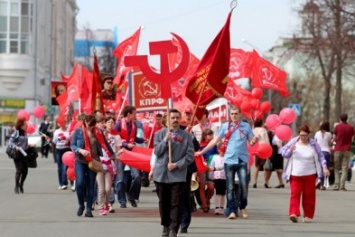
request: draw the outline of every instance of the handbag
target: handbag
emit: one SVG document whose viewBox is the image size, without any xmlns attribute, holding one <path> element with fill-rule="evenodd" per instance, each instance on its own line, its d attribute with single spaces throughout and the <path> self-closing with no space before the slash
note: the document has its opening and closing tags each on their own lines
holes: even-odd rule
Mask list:
<svg viewBox="0 0 355 237">
<path fill-rule="evenodd" d="M 88 164 L 89 169 L 94 172 L 98 173 L 99 172 L 103 172 L 104 170 L 101 162 L 94 159 L 92 159 Z"/>
<path fill-rule="evenodd" d="M 273 165 L 270 158 L 268 159 L 267 159 L 265 163 L 263 168 L 264 168 L 265 171 L 272 171 L 273 169 Z"/>
<path fill-rule="evenodd" d="M 20 158 L 20 155 L 18 151 L 17 151 L 15 147 L 8 145 L 6 149 L 6 154 L 7 154 L 9 158 L 16 160 Z"/>
<path fill-rule="evenodd" d="M 32 160 L 27 162 L 28 168 L 37 168 L 37 160 L 35 159 Z"/>
</svg>

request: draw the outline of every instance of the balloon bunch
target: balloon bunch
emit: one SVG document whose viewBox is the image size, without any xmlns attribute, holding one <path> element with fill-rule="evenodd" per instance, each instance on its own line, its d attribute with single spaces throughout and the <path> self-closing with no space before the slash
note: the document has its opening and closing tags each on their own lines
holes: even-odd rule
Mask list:
<svg viewBox="0 0 355 237">
<path fill-rule="evenodd" d="M 66 151 L 62 156 L 62 162 L 67 166 L 68 166 L 67 172 L 67 176 L 69 180 L 74 181 L 75 181 L 75 171 L 74 167 L 75 161 L 75 156 L 74 152 L 70 151 Z"/>
<path fill-rule="evenodd" d="M 271 108 L 271 105 L 269 101 L 260 101 L 263 95 L 263 90 L 257 87 L 253 88 L 250 94 L 244 94 L 243 97 L 238 97 L 239 101 L 234 101 L 234 103 L 238 105 L 238 102 L 242 113 L 247 117 L 253 120 L 257 118 L 262 118 L 264 114 L 269 112 Z"/>
<path fill-rule="evenodd" d="M 284 108 L 280 111 L 279 115 L 275 114 L 270 114 L 266 119 L 265 125 L 269 130 L 274 131 L 276 136 L 282 141 L 287 141 L 291 139 L 292 135 L 292 129 L 287 125 L 285 124 L 290 124 L 294 122 L 297 116 L 296 115 L 295 111 L 289 108 Z"/>
</svg>

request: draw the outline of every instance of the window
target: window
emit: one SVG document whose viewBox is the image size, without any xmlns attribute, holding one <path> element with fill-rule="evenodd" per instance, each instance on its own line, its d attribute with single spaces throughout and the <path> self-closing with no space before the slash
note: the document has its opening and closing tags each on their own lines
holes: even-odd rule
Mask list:
<svg viewBox="0 0 355 237">
<path fill-rule="evenodd" d="M 6 16 L 7 14 L 7 2 L 0 2 L 0 16 Z"/>
<path fill-rule="evenodd" d="M 12 2 L 10 6 L 10 15 L 13 16 L 19 16 L 19 4 L 16 2 Z"/>
<path fill-rule="evenodd" d="M 0 31 L 7 31 L 7 17 L 5 16 L 0 16 Z"/>
<path fill-rule="evenodd" d="M 19 17 L 11 16 L 10 19 L 10 32 L 18 32 L 19 30 Z"/>
<path fill-rule="evenodd" d="M 18 41 L 10 41 L 10 53 L 18 53 Z"/>
<path fill-rule="evenodd" d="M 32 29 L 32 25 L 33 19 L 32 20 L 33 6 L 32 1 L 26 0 L 5 0 L 7 1 L 0 0 L 0 53 L 4 53 L 27 54 L 30 52 L 30 30 Z"/>
<path fill-rule="evenodd" d="M 29 8 L 28 3 L 26 3 L 22 2 L 21 7 L 21 15 L 24 16 L 28 16 L 29 14 Z"/>
</svg>

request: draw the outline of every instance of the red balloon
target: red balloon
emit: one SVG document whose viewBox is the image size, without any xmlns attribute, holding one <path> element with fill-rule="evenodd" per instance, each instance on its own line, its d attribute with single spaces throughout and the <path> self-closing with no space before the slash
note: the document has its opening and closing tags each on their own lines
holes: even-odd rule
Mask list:
<svg viewBox="0 0 355 237">
<path fill-rule="evenodd" d="M 254 113 L 254 120 L 257 118 L 263 118 L 263 112 L 260 110 L 255 110 Z"/>
<path fill-rule="evenodd" d="M 251 107 L 253 110 L 257 110 L 258 109 L 260 105 L 260 101 L 257 99 L 251 99 L 250 103 Z"/>
<path fill-rule="evenodd" d="M 249 153 L 250 154 L 254 155 L 257 154 L 259 143 L 255 143 L 252 147 L 248 142 L 247 149 Z"/>
<path fill-rule="evenodd" d="M 266 143 L 260 143 L 258 147 L 258 151 L 257 156 L 262 159 L 267 159 L 271 157 L 273 151 L 271 145 Z"/>
<path fill-rule="evenodd" d="M 36 130 L 36 128 L 34 124 L 30 122 L 27 122 L 27 126 L 26 133 L 29 134 L 33 134 Z"/>
<path fill-rule="evenodd" d="M 40 118 L 44 116 L 45 112 L 45 110 L 43 106 L 38 106 L 40 105 L 36 106 L 33 110 L 33 113 L 36 118 Z"/>
<path fill-rule="evenodd" d="M 290 124 L 295 121 L 296 117 L 297 117 L 295 111 L 289 108 L 283 108 L 280 112 L 279 116 L 282 123 L 289 124 Z"/>
<path fill-rule="evenodd" d="M 278 115 L 274 114 L 271 114 L 266 118 L 265 125 L 269 130 L 274 131 L 278 125 L 279 126 L 281 123 L 281 121 Z"/>
<path fill-rule="evenodd" d="M 234 99 L 233 104 L 234 104 L 238 106 L 240 106 L 243 100 L 244 99 L 240 96 L 238 96 Z"/>
<path fill-rule="evenodd" d="M 75 162 L 75 156 L 74 152 L 70 151 L 65 152 L 62 156 L 62 161 L 66 166 L 73 167 Z"/>
<path fill-rule="evenodd" d="M 249 112 L 251 109 L 251 105 L 249 101 L 250 100 L 243 100 L 243 102 L 242 102 L 240 107 L 242 111 L 243 112 Z"/>
<path fill-rule="evenodd" d="M 67 176 L 69 180 L 74 181 L 75 181 L 75 171 L 74 166 L 70 166 L 69 168 L 68 166 L 67 172 Z"/>
<path fill-rule="evenodd" d="M 261 88 L 255 87 L 257 88 L 253 88 L 251 94 L 254 99 L 259 99 L 263 96 L 263 92 Z"/>
<path fill-rule="evenodd" d="M 17 114 L 17 118 L 19 119 L 21 118 L 26 120 L 27 122 L 30 118 L 30 115 L 28 111 L 23 109 L 19 110 Z"/>
<path fill-rule="evenodd" d="M 268 101 L 265 101 L 261 102 L 260 106 L 260 110 L 264 113 L 268 113 L 270 111 L 271 107 L 271 103 Z"/>
<path fill-rule="evenodd" d="M 292 133 L 293 133 L 291 128 L 287 125 L 278 125 L 280 126 L 276 127 L 275 132 L 276 136 L 282 141 L 287 141 L 291 139 L 292 137 Z"/>
</svg>

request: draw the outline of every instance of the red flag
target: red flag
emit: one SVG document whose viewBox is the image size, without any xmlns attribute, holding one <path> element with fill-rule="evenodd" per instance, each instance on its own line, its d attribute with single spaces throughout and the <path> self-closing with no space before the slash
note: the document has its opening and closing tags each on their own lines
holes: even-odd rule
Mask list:
<svg viewBox="0 0 355 237">
<path fill-rule="evenodd" d="M 251 95 L 251 93 L 238 85 L 232 80 L 229 80 L 226 91 L 225 90 L 224 96 L 229 102 L 235 106 L 239 107 L 245 97 L 250 97 Z"/>
<path fill-rule="evenodd" d="M 203 156 L 195 156 L 195 161 L 197 168 L 197 172 L 200 173 L 204 172 L 209 170 L 209 168 L 204 160 Z"/>
<path fill-rule="evenodd" d="M 265 88 L 279 91 L 282 96 L 288 96 L 289 94 L 286 83 L 287 76 L 286 72 L 278 68 L 268 61 L 258 55 L 258 54 L 254 49 L 251 56 L 252 69 L 253 68 L 251 80 L 252 82 L 252 86 L 255 87 Z"/>
<path fill-rule="evenodd" d="M 207 50 L 200 63 L 196 71 L 194 76 L 189 81 L 185 93 L 190 100 L 195 103 L 200 103 L 196 106 L 202 105 L 206 105 L 214 99 L 219 97 L 223 97 L 224 93 L 226 89 L 228 79 L 230 55 L 230 32 L 229 30 L 231 14 L 231 11 L 228 16 L 225 24 L 221 30 L 215 38 Z M 200 102 L 199 99 L 201 92 L 202 95 Z"/>
<path fill-rule="evenodd" d="M 58 96 L 56 98 L 57 101 L 60 109 L 59 116 L 57 120 L 57 121 L 59 124 L 63 124 L 65 121 L 65 115 L 69 113 L 68 93 L 66 90 L 65 92 Z"/>
<path fill-rule="evenodd" d="M 120 157 L 119 156 L 120 161 L 127 165 L 128 165 L 139 170 L 145 171 L 148 172 L 150 171 L 150 163 L 151 155 L 135 152 L 127 150 L 124 149 L 124 150 Z"/>
<path fill-rule="evenodd" d="M 125 74 L 131 70 L 131 67 L 125 67 L 124 62 L 124 57 L 127 56 L 132 56 L 137 54 L 137 52 L 139 41 L 141 29 L 140 27 L 133 35 L 123 41 L 117 46 L 113 52 L 113 54 L 117 59 L 118 57 L 118 62 L 116 74 L 113 83 L 116 84 L 120 85 L 124 79 L 125 78 Z"/>
<path fill-rule="evenodd" d="M 231 49 L 230 63 L 229 70 L 229 78 L 233 80 L 235 79 L 244 78 L 250 78 L 252 73 L 250 67 L 248 67 L 248 65 L 249 59 L 252 53 L 250 52 L 246 52 L 241 49 Z"/>
<path fill-rule="evenodd" d="M 91 102 L 93 112 L 95 110 L 99 110 L 104 114 L 105 114 L 104 107 L 103 108 L 102 94 L 101 81 L 97 57 L 95 53 L 94 57 L 93 70 L 92 89 L 92 94 L 93 96 Z"/>
</svg>

